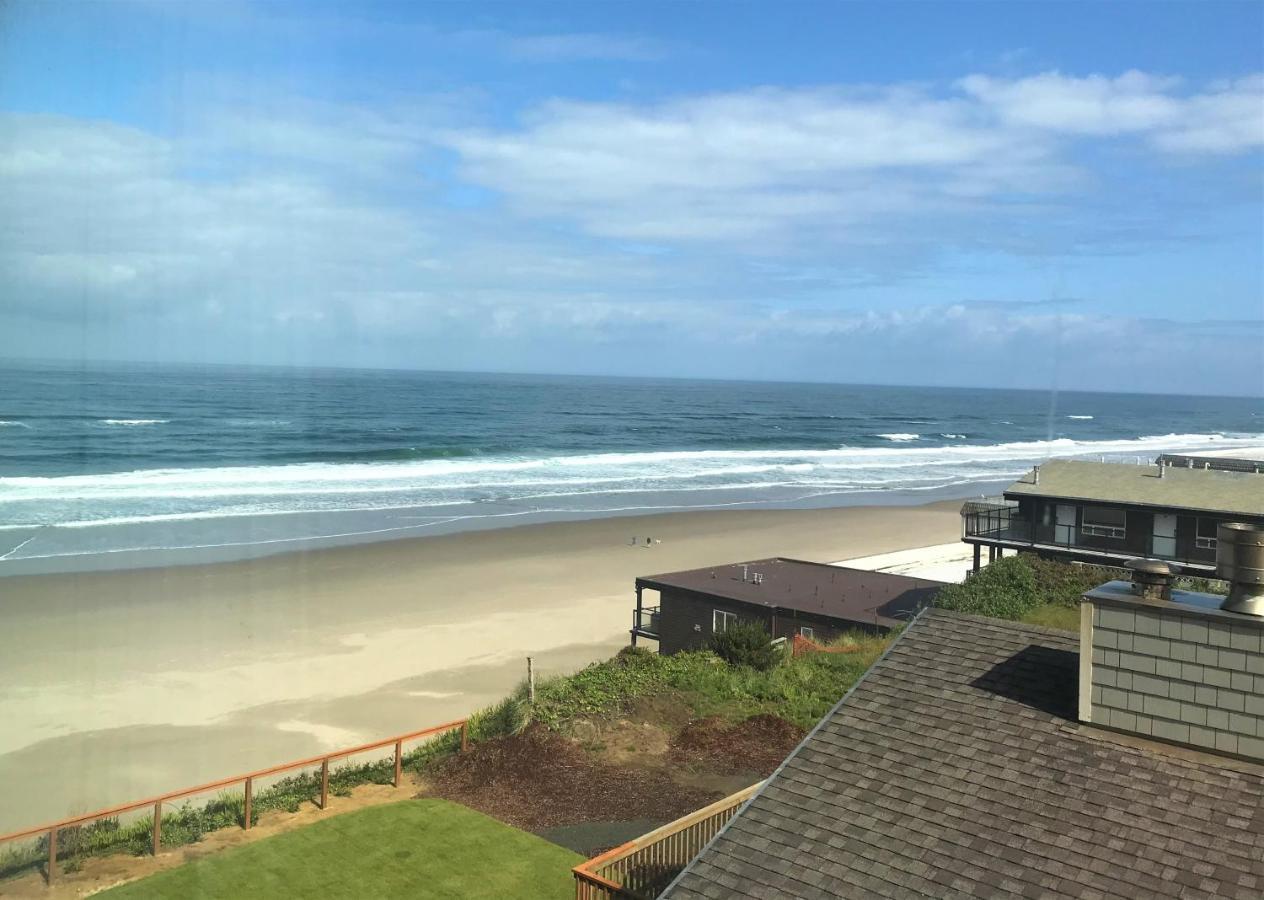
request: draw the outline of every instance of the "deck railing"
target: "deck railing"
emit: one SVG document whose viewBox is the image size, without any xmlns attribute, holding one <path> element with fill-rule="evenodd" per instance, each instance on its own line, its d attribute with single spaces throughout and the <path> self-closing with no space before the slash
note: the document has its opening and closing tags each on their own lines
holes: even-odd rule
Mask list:
<svg viewBox="0 0 1264 900">
<path fill-rule="evenodd" d="M 660 606 L 644 607 L 633 610 L 633 632 L 650 636 L 657 636 L 659 632 Z"/>
<path fill-rule="evenodd" d="M 0 844 L 31 838 L 47 837 L 47 881 L 51 885 L 57 878 L 58 835 L 61 830 L 152 807 L 152 854 L 157 855 L 161 850 L 162 808 L 167 802 L 238 785 L 242 786 L 244 793 L 242 827 L 247 830 L 251 827 L 253 794 L 256 781 L 288 771 L 320 765 L 319 807 L 323 810 L 328 806 L 330 762 L 393 745 L 394 766 L 393 783 L 396 788 L 401 785 L 403 745 L 408 742 L 460 729 L 460 748 L 463 753 L 468 747 L 468 720 L 462 719 L 326 754 L 293 761 L 120 805 L 1 835 Z"/>
<path fill-rule="evenodd" d="M 574 867 L 577 900 L 605 900 L 610 897 L 628 900 L 650 900 L 658 896 L 764 783 L 759 782 Z"/>
<path fill-rule="evenodd" d="M 1001 501 L 967 501 L 962 508 L 962 538 L 975 537 L 1021 542 L 1029 542 L 1033 540 L 1032 526 L 1029 520 L 1020 514 L 1017 504 Z"/>
</svg>

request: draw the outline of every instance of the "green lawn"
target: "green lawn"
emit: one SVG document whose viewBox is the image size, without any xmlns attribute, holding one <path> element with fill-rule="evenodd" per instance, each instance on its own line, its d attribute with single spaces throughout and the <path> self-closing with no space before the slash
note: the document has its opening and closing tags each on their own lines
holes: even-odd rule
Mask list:
<svg viewBox="0 0 1264 900">
<path fill-rule="evenodd" d="M 340 815 L 253 843 L 224 851 L 103 893 L 110 900 L 149 898 L 234 898 L 244 896 L 275 898 L 378 897 L 443 898 L 464 897 L 565 898 L 575 894 L 570 870 L 582 857 L 467 808 L 443 800 L 425 799 L 399 802 Z"/>
<path fill-rule="evenodd" d="M 1070 607 L 1060 603 L 1050 603 L 1041 605 L 1027 611 L 1019 617 L 1021 622 L 1067 631 L 1078 632 L 1080 627 L 1080 611 L 1078 607 Z"/>
</svg>

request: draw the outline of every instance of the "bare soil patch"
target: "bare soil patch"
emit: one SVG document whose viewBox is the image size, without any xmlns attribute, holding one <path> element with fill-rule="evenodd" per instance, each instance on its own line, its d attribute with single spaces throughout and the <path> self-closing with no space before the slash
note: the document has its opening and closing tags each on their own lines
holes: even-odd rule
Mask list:
<svg viewBox="0 0 1264 900">
<path fill-rule="evenodd" d="M 675 738 L 668 755 L 671 760 L 694 771 L 712 775 L 733 775 L 752 773 L 761 778 L 769 776 L 805 736 L 804 730 L 785 720 L 771 714 L 761 714 L 732 725 L 717 717 L 704 718 L 686 725 Z"/>
<path fill-rule="evenodd" d="M 590 821 L 612 822 L 639 819 L 667 822 L 720 798 L 720 793 L 677 784 L 663 768 L 609 764 L 574 741 L 534 724 L 520 734 L 489 740 L 442 762 L 433 773 L 427 794 L 462 803 L 510 824 L 535 832 Z"/>
</svg>

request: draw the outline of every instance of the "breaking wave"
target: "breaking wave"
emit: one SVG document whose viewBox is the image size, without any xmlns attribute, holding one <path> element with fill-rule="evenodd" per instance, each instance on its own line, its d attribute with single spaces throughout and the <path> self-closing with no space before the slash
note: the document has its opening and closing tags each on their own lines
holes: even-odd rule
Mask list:
<svg viewBox="0 0 1264 900">
<path fill-rule="evenodd" d="M 473 503 L 492 509 L 540 509 L 564 503 L 570 510 L 599 512 L 671 499 L 673 506 L 707 506 L 715 496 L 740 497 L 747 501 L 790 502 L 806 497 L 871 491 L 915 491 L 1009 480 L 1048 457 L 1101 457 L 1122 461 L 1148 461 L 1155 453 L 1258 446 L 1264 435 L 1169 434 L 1117 440 L 1078 441 L 1072 439 L 941 446 L 890 446 L 801 449 L 665 451 L 552 456 L 487 456 L 179 469 L 154 469 L 106 474 L 0 478 L 0 530 L 45 526 L 64 527 L 294 513 L 436 508 Z"/>
</svg>

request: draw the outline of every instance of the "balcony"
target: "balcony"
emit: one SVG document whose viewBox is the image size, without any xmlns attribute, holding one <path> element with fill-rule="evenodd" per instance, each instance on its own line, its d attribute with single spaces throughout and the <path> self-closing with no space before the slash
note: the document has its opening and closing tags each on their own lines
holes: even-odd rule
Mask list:
<svg viewBox="0 0 1264 900">
<path fill-rule="evenodd" d="M 963 539 L 981 539 L 991 542 L 1000 542 L 1028 544 L 1033 542 L 1033 529 L 1030 520 L 1020 514 L 1018 504 L 1001 500 L 966 501 L 961 510 Z"/>
<path fill-rule="evenodd" d="M 644 607 L 633 610 L 633 625 L 631 630 L 633 635 L 659 640 L 660 609 L 657 605 L 653 607 Z"/>
<path fill-rule="evenodd" d="M 611 897 L 626 900 L 654 900 L 764 783 L 760 782 L 574 867 L 576 900 L 606 900 Z"/>
</svg>

